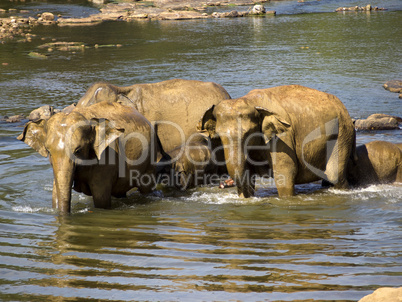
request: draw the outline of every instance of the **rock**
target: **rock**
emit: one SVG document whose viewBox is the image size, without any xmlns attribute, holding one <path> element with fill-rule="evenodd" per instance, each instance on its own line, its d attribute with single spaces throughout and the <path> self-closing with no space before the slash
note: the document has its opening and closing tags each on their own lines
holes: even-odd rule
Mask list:
<svg viewBox="0 0 402 302">
<path fill-rule="evenodd" d="M 389 92 L 402 93 L 402 80 L 392 80 L 387 82 L 383 85 L 384 89 L 391 91 Z"/>
<path fill-rule="evenodd" d="M 47 12 L 45 12 L 41 14 L 41 17 L 43 21 L 54 21 L 55 17 L 53 13 Z"/>
<path fill-rule="evenodd" d="M 256 15 L 260 15 L 265 14 L 266 11 L 264 6 L 259 4 L 258 5 L 254 5 L 254 6 L 251 11 L 251 14 Z"/>
<path fill-rule="evenodd" d="M 401 123 L 402 122 L 402 118 L 395 116 L 388 115 L 384 114 L 372 114 L 374 115 L 370 115 L 367 119 L 357 119 L 355 122 L 355 128 L 358 130 L 390 130 L 399 129 L 399 123 Z"/>
<path fill-rule="evenodd" d="M 65 25 L 72 26 L 83 26 L 94 25 L 98 24 L 102 22 L 102 19 L 91 16 L 92 17 L 80 18 L 59 18 L 58 21 L 58 25 L 61 26 L 67 26 Z"/>
<path fill-rule="evenodd" d="M 4 116 L 2 120 L 8 123 L 13 123 L 22 122 L 20 121 L 26 117 L 23 115 L 13 115 L 15 116 L 7 117 L 9 116 Z"/>
<path fill-rule="evenodd" d="M 40 59 L 47 59 L 47 56 L 43 54 L 41 54 L 37 52 L 30 52 L 28 55 L 33 58 Z"/>
<path fill-rule="evenodd" d="M 359 300 L 359 302 L 401 302 L 402 300 L 402 287 L 396 288 L 382 287 L 384 288 L 379 288 L 376 290 L 371 294 L 366 296 Z"/>
<path fill-rule="evenodd" d="M 107 1 L 105 0 L 90 0 L 88 1 L 95 3 L 93 4 L 97 4 L 100 5 L 105 3 Z"/>
<path fill-rule="evenodd" d="M 385 8 L 373 7 L 372 8 L 371 4 L 368 4 L 368 5 L 360 7 L 359 6 L 349 7 L 340 7 L 335 10 L 336 12 L 353 11 L 369 11 L 367 12 L 373 11 L 386 10 Z"/>
<path fill-rule="evenodd" d="M 226 13 L 225 17 L 233 17 L 231 18 L 235 17 L 239 17 L 239 13 L 235 10 L 231 10 L 233 11 Z"/>
<path fill-rule="evenodd" d="M 49 43 L 46 43 L 39 46 L 37 47 L 40 49 L 47 49 L 49 52 L 51 48 L 53 50 L 55 49 L 61 51 L 81 51 L 85 49 L 85 44 L 82 42 L 53 42 Z"/>
<path fill-rule="evenodd" d="M 163 20 L 178 20 L 197 19 L 204 19 L 208 17 L 205 15 L 195 11 L 173 11 L 171 12 L 163 12 L 159 14 L 159 18 Z"/>
<path fill-rule="evenodd" d="M 28 119 L 31 121 L 35 121 L 41 119 L 48 119 L 54 114 L 54 110 L 53 106 L 47 105 L 46 105 L 39 108 L 35 109 L 29 114 Z"/>
</svg>

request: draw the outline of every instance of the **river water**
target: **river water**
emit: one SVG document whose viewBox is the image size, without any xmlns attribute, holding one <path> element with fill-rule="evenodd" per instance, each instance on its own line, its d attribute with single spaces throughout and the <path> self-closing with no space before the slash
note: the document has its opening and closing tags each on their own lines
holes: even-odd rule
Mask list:
<svg viewBox="0 0 402 302">
<path fill-rule="evenodd" d="M 319 183 L 297 186 L 298 195 L 291 198 L 278 198 L 273 184 L 257 185 L 257 196 L 248 200 L 238 198 L 234 189 L 220 190 L 214 187 L 202 187 L 183 193 L 165 189 L 144 197 L 135 194 L 125 199 L 113 199 L 113 210 L 94 209 L 90 198 L 73 192 L 73 214 L 62 218 L 51 209 L 52 171 L 47 160 L 15 138 L 24 129 L 22 123 L 0 125 L 0 301 L 320 301 L 355 301 L 381 286 L 402 286 L 401 239 L 402 185 L 376 185 L 363 189 L 344 191 L 321 189 Z M 212 81 L 222 84 L 234 98 L 242 96 L 252 89 L 287 84 L 300 84 L 335 94 L 344 102 L 352 117 L 359 118 L 378 112 L 402 116 L 402 106 L 397 94 L 384 90 L 381 85 L 389 80 L 401 78 L 401 33 L 402 7 L 400 1 L 371 1 L 372 5 L 389 7 L 389 11 L 366 13 L 333 13 L 338 6 L 366 5 L 360 2 L 323 0 L 300 3 L 295 1 L 273 2 L 264 5 L 279 12 L 277 17 L 172 21 L 108 22 L 90 27 L 35 27 L 32 33 L 37 35 L 31 42 L 21 43 L 15 40 L 0 46 L 0 74 L 0 116 L 24 113 L 47 103 L 60 108 L 77 101 L 95 81 L 107 81 L 120 86 L 178 78 Z M 44 61 L 27 55 L 53 38 L 59 41 L 83 42 L 88 48 L 77 52 L 52 51 Z M 26 3 L 20 6 L 36 12 L 51 10 L 74 15 L 90 13 L 94 8 L 60 1 L 55 4 Z M 376 140 L 402 142 L 402 130 L 390 131 L 358 132 L 358 144 Z"/>
</svg>

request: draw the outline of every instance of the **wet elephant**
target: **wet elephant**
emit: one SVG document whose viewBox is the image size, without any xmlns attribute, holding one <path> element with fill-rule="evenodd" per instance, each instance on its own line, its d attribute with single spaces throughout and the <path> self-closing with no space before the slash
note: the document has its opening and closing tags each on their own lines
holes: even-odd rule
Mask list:
<svg viewBox="0 0 402 302">
<path fill-rule="evenodd" d="M 184 146 L 188 138 L 195 133 L 200 114 L 212 106 L 218 104 L 221 100 L 231 98 L 226 90 L 221 86 L 212 82 L 205 82 L 192 80 L 174 79 L 157 83 L 143 84 L 137 84 L 125 87 L 120 87 L 105 83 L 97 83 L 91 86 L 86 93 L 77 104 L 77 108 L 84 107 L 101 101 L 118 102 L 134 107 L 152 123 L 157 122 L 156 131 L 163 147 L 164 151 L 168 152 L 180 146 Z"/>
<path fill-rule="evenodd" d="M 366 144 L 358 146 L 356 149 L 357 161 L 348 163 L 348 180 L 351 185 L 359 187 L 374 184 L 400 182 L 402 182 L 402 149 L 401 151 L 402 144 L 395 144 L 384 141 L 373 141 Z"/>
<path fill-rule="evenodd" d="M 287 196 L 294 195 L 294 185 L 311 182 L 321 179 L 325 179 L 333 184 L 338 188 L 347 188 L 346 169 L 349 157 L 354 153 L 355 140 L 353 123 L 345 107 L 339 99 L 333 95 L 309 88 L 297 85 L 292 85 L 253 90 L 243 97 L 231 100 L 225 100 L 207 110 L 200 121 L 198 129 L 209 132 L 210 137 L 220 137 L 223 146 L 227 168 L 230 176 L 235 180 L 240 196 L 249 197 L 254 194 L 255 186 L 255 175 L 266 176 L 273 175 L 279 196 Z"/>
<path fill-rule="evenodd" d="M 71 206 L 71 193 L 72 187 L 77 191 L 93 197 L 95 207 L 110 208 L 111 204 L 111 196 L 124 197 L 131 188 L 138 187 L 140 192 L 147 193 L 151 191 L 154 186 L 155 163 L 158 150 L 155 133 L 149 121 L 133 108 L 116 103 L 101 102 L 88 107 L 75 109 L 70 114 L 58 113 L 46 120 L 39 120 L 27 123 L 22 134 L 17 138 L 33 148 L 43 156 L 49 157 L 54 173 L 53 196 L 53 207 L 64 213 L 70 212 Z"/>
<path fill-rule="evenodd" d="M 219 159 L 219 152 L 214 153 L 214 149 L 216 149 L 211 139 L 202 134 L 198 134 L 191 137 L 184 146 L 180 146 L 167 153 L 172 160 L 173 175 L 172 179 L 174 183 L 172 185 L 181 190 L 185 190 L 191 188 L 201 185 L 209 184 L 215 181 L 219 183 L 219 177 L 227 172 L 224 164 L 223 153 Z"/>
</svg>

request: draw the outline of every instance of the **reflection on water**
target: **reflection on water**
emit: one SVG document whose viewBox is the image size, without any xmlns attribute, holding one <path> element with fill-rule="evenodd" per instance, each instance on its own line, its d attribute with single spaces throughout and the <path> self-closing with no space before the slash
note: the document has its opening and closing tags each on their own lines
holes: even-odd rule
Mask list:
<svg viewBox="0 0 402 302">
<path fill-rule="evenodd" d="M 264 299 L 287 300 L 310 298 L 321 300 L 355 300 L 377 285 L 398 286 L 400 274 L 399 255 L 400 198 L 402 187 L 386 186 L 374 186 L 367 189 L 345 192 L 325 191 L 304 196 L 300 195 L 287 200 L 273 197 L 255 198 L 250 201 L 241 200 L 232 192 L 227 193 L 232 202 L 213 202 L 209 201 L 214 189 L 203 188 L 204 192 L 187 193 L 188 197 L 197 196 L 196 200 L 173 198 L 140 205 L 121 204 L 114 211 L 96 210 L 65 217 L 34 213 L 1 211 L 2 230 L 1 267 L 2 273 L 3 301 L 13 297 L 21 301 L 30 301 L 34 298 L 52 299 L 56 296 L 90 298 L 104 300 L 131 300 L 134 294 L 137 300 L 191 299 L 196 301 L 237 299 L 251 301 Z"/>
<path fill-rule="evenodd" d="M 22 131 L 23 123 L 0 125 L 0 301 L 191 301 L 334 300 L 355 301 L 381 286 L 400 286 L 401 266 L 400 254 L 402 189 L 401 185 L 384 185 L 349 191 L 321 189 L 320 184 L 309 184 L 297 187 L 298 196 L 278 199 L 275 186 L 257 185 L 257 197 L 247 200 L 240 199 L 233 188 L 225 190 L 203 187 L 185 193 L 166 190 L 144 197 L 135 194 L 129 198 L 113 201 L 113 211 L 94 209 L 90 198 L 73 192 L 73 214 L 65 217 L 58 216 L 51 208 L 52 172 L 48 161 L 14 138 Z M 402 115 L 397 95 L 384 90 L 381 86 L 385 81 L 400 77 L 400 42 L 396 38 L 400 33 L 400 10 L 369 14 L 345 14 L 325 13 L 282 15 L 272 18 L 249 18 L 167 22 L 104 23 L 93 27 L 63 28 L 39 26 L 33 30 L 39 36 L 30 43 L 13 42 L 0 45 L 1 70 L 0 81 L 0 115 L 26 114 L 36 107 L 47 104 L 63 107 L 79 99 L 93 82 L 106 80 L 118 85 L 160 81 L 172 78 L 190 78 L 221 83 L 234 98 L 245 94 L 251 89 L 286 84 L 301 84 L 335 94 L 342 100 L 353 117 L 364 117 L 371 113 L 379 112 Z M 35 60 L 27 55 L 52 38 L 62 41 L 81 41 L 89 47 L 82 52 L 51 52 L 46 60 Z M 285 13 L 299 7 L 310 12 L 332 11 L 332 6 L 344 5 L 337 1 L 322 0 L 302 4 L 292 1 L 268 3 Z M 374 133 L 358 132 L 358 144 L 374 140 L 402 141 L 402 131 L 383 131 Z M 107 45 L 120 43 L 122 47 L 95 48 L 94 44 Z M 347 6 L 356 5 L 354 1 L 342 1 Z"/>
</svg>

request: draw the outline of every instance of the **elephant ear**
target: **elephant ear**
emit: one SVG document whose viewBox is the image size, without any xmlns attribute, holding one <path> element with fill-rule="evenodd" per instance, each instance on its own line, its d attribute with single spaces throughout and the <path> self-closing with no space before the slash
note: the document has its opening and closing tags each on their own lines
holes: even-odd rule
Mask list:
<svg viewBox="0 0 402 302">
<path fill-rule="evenodd" d="M 48 152 L 45 147 L 46 135 L 44 127 L 47 120 L 42 119 L 40 120 L 28 122 L 25 126 L 23 132 L 16 138 L 21 141 L 22 141 L 31 147 L 35 150 L 41 155 L 45 157 L 48 157 Z"/>
<path fill-rule="evenodd" d="M 202 117 L 199 121 L 197 125 L 197 131 L 203 133 L 201 132 L 207 131 L 210 137 L 212 138 L 216 136 L 215 127 L 216 129 L 216 120 L 213 113 L 215 106 L 216 105 L 212 105 L 209 109 L 208 108 Z"/>
<path fill-rule="evenodd" d="M 291 124 L 283 118 L 277 114 L 268 110 L 268 109 L 261 107 L 254 107 L 260 113 L 261 129 L 262 132 L 265 136 L 265 143 L 267 143 L 271 140 L 274 135 L 283 133 L 287 131 L 291 126 Z"/>
<path fill-rule="evenodd" d="M 94 145 L 93 147 L 98 160 L 100 160 L 102 154 L 108 146 L 118 152 L 118 148 L 116 145 L 116 141 L 119 137 L 123 135 L 125 130 L 121 128 L 117 128 L 113 127 L 113 123 L 106 119 L 101 119 L 93 118 L 90 123 L 94 125 L 95 134 Z"/>
<path fill-rule="evenodd" d="M 121 104 L 125 106 L 131 107 L 135 107 L 137 110 L 137 107 L 133 100 L 130 99 L 130 98 L 123 94 L 118 94 L 117 99 L 117 103 Z"/>
</svg>

